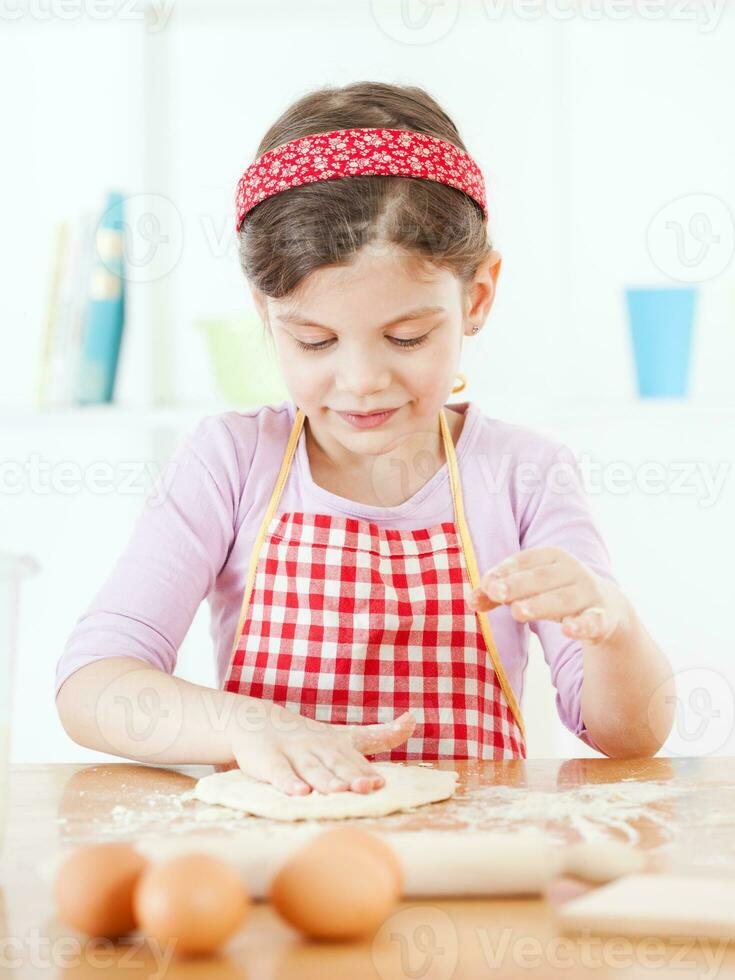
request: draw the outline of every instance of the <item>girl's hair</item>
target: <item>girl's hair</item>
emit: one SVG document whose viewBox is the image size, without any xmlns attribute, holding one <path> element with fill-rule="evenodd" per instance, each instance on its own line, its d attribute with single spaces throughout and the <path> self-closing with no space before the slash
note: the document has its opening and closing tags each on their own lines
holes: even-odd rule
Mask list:
<svg viewBox="0 0 735 980">
<path fill-rule="evenodd" d="M 249 282 L 268 297 L 281 298 L 293 292 L 312 271 L 328 265 L 348 264 L 365 245 L 390 245 L 403 250 L 408 258 L 415 259 L 418 273 L 426 262 L 451 270 L 466 285 L 492 248 L 480 206 L 463 192 L 438 182 L 399 176 L 370 175 L 345 177 L 292 188 L 261 201 L 247 216 L 239 232 L 240 265 Z M 301 136 L 347 128 L 388 128 L 413 130 L 443 139 L 468 152 L 452 120 L 423 88 L 362 81 L 339 88 L 327 87 L 310 92 L 289 107 L 267 131 L 258 148 L 256 156 Z"/>
</svg>

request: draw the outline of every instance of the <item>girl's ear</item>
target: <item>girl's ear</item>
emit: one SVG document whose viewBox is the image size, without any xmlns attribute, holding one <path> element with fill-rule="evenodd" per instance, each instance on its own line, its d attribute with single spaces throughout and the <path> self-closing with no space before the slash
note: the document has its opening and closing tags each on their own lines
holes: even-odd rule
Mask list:
<svg viewBox="0 0 735 980">
<path fill-rule="evenodd" d="M 497 281 L 502 262 L 501 252 L 493 249 L 478 268 L 473 281 L 468 290 L 469 300 L 468 317 L 475 323 L 483 323 L 487 317 L 489 313 L 495 298 Z"/>
<path fill-rule="evenodd" d="M 491 274 L 493 278 L 494 284 L 497 284 L 497 280 L 502 264 L 502 254 L 497 250 L 493 249 L 488 259 L 490 267 Z"/>
</svg>

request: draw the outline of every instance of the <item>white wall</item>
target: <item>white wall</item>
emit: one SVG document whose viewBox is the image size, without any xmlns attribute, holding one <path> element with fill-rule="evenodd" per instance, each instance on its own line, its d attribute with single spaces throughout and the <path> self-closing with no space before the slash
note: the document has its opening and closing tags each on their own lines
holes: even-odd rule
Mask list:
<svg viewBox="0 0 735 980">
<path fill-rule="evenodd" d="M 193 323 L 203 315 L 241 310 L 250 302 L 237 263 L 232 211 L 233 188 L 267 125 L 291 100 L 315 86 L 368 78 L 423 85 L 448 109 L 486 175 L 494 240 L 504 256 L 499 293 L 487 328 L 473 343 L 467 394 L 492 415 L 535 426 L 604 462 L 662 462 L 669 482 L 665 493 L 596 491 L 591 500 L 612 554 L 616 572 L 682 676 L 686 695 L 703 687 L 732 701 L 733 649 L 725 615 L 735 597 L 729 558 L 735 511 L 731 473 L 716 503 L 705 507 L 701 495 L 675 492 L 672 464 L 683 459 L 709 470 L 732 458 L 735 402 L 731 374 L 735 344 L 735 270 L 729 254 L 701 281 L 690 403 L 645 407 L 636 402 L 622 291 L 627 284 L 669 284 L 647 242 L 649 224 L 664 205 L 678 199 L 684 224 L 690 195 L 707 195 L 735 214 L 731 94 L 735 80 L 735 13 L 727 9 L 712 30 L 692 21 L 553 19 L 525 20 L 508 9 L 496 20 L 491 2 L 438 6 L 448 32 L 409 30 L 398 21 L 394 3 L 282 2 L 178 3 L 162 30 L 134 19 L 13 19 L 2 23 L 0 60 L 14 153 L 5 154 L 0 259 L 6 274 L 1 294 L 0 431 L 3 459 L 25 460 L 34 450 L 50 461 L 125 460 L 160 465 L 195 417 L 226 407 L 218 402 L 205 347 Z M 119 398 L 136 407 L 167 399 L 193 407 L 161 432 L 149 420 L 91 424 L 88 415 L 47 424 L 31 413 L 53 222 L 96 204 L 111 185 L 169 200 L 182 220 L 177 259 L 168 277 L 130 284 L 131 314 L 123 346 Z M 125 542 L 142 497 L 42 494 L 30 492 L 0 498 L 0 548 L 33 553 L 43 569 L 23 590 L 13 757 L 20 762 L 94 757 L 69 742 L 57 723 L 52 697 L 53 668 L 66 636 Z M 533 646 L 525 705 L 532 755 L 588 754 L 557 720 L 540 650 Z M 182 674 L 206 682 L 213 676 L 204 606 L 180 652 Z M 671 751 L 732 752 L 732 704 L 712 702 L 720 714 L 697 742 L 680 738 Z M 730 247 L 724 231 L 713 249 Z"/>
</svg>

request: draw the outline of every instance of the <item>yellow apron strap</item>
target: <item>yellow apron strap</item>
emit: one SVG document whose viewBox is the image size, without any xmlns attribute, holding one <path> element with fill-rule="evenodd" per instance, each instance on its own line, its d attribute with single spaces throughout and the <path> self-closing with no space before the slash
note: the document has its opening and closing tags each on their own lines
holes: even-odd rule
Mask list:
<svg viewBox="0 0 735 980">
<path fill-rule="evenodd" d="M 440 411 L 440 423 L 443 437 L 449 472 L 458 529 L 462 542 L 470 581 L 474 589 L 478 587 L 480 578 L 476 559 L 464 512 L 461 486 L 455 450 L 443 407 Z M 507 701 L 525 741 L 525 728 L 521 712 L 495 644 L 489 621 L 485 612 L 476 611 L 481 629 L 498 679 Z"/>
<path fill-rule="evenodd" d="M 302 409 L 298 408 L 296 414 L 276 483 L 256 538 L 251 554 L 248 572 L 240 614 L 234 637 L 233 645 L 227 670 L 225 674 L 225 682 L 228 678 L 243 625 L 246 617 L 258 562 L 263 543 L 271 520 L 274 514 L 287 479 L 291 463 L 294 455 L 305 417 Z"/>
</svg>

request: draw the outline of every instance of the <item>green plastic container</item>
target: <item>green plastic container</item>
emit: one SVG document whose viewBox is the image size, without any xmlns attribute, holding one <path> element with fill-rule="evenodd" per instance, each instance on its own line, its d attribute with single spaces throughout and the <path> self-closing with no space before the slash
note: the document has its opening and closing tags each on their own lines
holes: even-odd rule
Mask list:
<svg viewBox="0 0 735 980">
<path fill-rule="evenodd" d="M 290 397 L 281 377 L 272 343 L 266 336 L 262 322 L 256 313 L 246 314 L 227 314 L 199 319 L 194 323 L 204 334 L 219 395 L 228 403 L 245 406 L 279 402 Z"/>
</svg>

